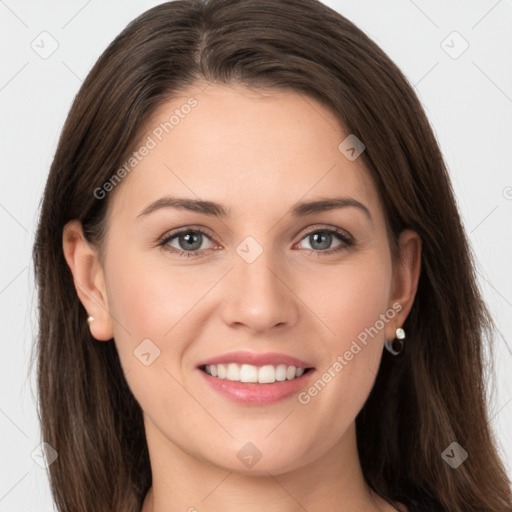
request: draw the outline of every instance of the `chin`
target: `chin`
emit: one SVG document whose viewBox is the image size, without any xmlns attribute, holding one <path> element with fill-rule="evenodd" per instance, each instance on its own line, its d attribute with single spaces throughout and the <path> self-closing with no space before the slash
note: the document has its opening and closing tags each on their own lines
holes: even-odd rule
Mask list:
<svg viewBox="0 0 512 512">
<path fill-rule="evenodd" d="M 228 471 L 243 475 L 268 477 L 268 473 L 273 475 L 277 475 L 289 472 L 299 468 L 307 463 L 302 458 L 298 459 L 297 452 L 304 453 L 304 449 L 290 448 L 284 450 L 282 444 L 280 449 L 278 444 L 272 443 L 257 442 L 253 443 L 249 441 L 245 442 L 241 442 L 234 439 L 230 446 L 219 447 L 222 456 L 217 458 L 211 458 L 211 452 L 204 458 L 213 465 L 222 469 Z"/>
</svg>

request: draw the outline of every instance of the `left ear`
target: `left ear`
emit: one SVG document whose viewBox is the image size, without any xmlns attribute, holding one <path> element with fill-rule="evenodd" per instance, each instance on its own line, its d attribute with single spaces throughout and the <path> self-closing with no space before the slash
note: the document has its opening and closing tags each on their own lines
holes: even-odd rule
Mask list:
<svg viewBox="0 0 512 512">
<path fill-rule="evenodd" d="M 387 323 L 386 339 L 390 340 L 395 338 L 395 331 L 397 327 L 402 327 L 412 307 L 417 289 L 421 267 L 421 254 L 422 244 L 420 236 L 413 230 L 407 229 L 401 232 L 398 242 L 399 250 L 399 256 L 394 266 L 392 281 L 392 290 L 389 307 L 396 303 L 400 304 L 401 308 L 396 317 L 396 321 Z"/>
</svg>

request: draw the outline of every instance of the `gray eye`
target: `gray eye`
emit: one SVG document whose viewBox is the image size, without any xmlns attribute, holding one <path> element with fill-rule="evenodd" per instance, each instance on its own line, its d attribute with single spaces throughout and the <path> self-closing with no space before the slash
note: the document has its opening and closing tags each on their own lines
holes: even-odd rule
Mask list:
<svg viewBox="0 0 512 512">
<path fill-rule="evenodd" d="M 340 238 L 337 234 L 330 232 L 327 230 L 319 230 L 311 233 L 304 237 L 303 241 L 308 241 L 311 247 L 304 247 L 307 249 L 321 250 L 320 251 L 332 248 L 331 246 L 333 239 Z"/>
<path fill-rule="evenodd" d="M 168 239 L 167 244 L 176 249 L 186 251 L 194 251 L 199 250 L 203 248 L 202 246 L 205 238 L 207 238 L 203 233 L 196 231 L 191 230 L 185 232 L 179 233 L 173 236 Z"/>
</svg>

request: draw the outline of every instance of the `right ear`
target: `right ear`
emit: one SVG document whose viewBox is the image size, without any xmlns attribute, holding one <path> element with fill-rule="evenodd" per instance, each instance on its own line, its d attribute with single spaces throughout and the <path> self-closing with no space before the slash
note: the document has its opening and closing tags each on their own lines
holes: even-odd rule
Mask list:
<svg viewBox="0 0 512 512">
<path fill-rule="evenodd" d="M 94 318 L 90 325 L 91 335 L 101 341 L 107 341 L 113 338 L 112 320 L 110 315 L 103 270 L 100 263 L 97 250 L 86 241 L 83 232 L 81 222 L 77 220 L 71 220 L 63 227 L 63 250 L 66 261 L 71 271 L 77 295 L 89 315 Z"/>
</svg>

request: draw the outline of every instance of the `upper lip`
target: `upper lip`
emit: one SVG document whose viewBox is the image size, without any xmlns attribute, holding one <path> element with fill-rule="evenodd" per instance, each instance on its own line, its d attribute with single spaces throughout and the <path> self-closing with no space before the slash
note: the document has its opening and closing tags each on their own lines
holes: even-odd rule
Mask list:
<svg viewBox="0 0 512 512">
<path fill-rule="evenodd" d="M 261 353 L 257 353 L 245 351 L 236 351 L 213 357 L 199 363 L 198 368 L 205 365 L 226 364 L 232 363 L 243 364 L 248 364 L 256 366 L 273 365 L 285 364 L 285 365 L 305 368 L 313 368 L 313 365 L 292 356 L 285 354 L 273 352 Z"/>
</svg>

